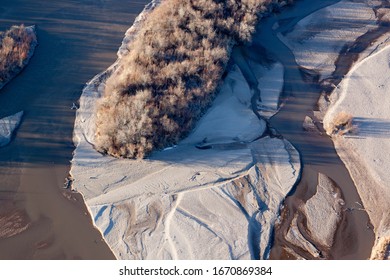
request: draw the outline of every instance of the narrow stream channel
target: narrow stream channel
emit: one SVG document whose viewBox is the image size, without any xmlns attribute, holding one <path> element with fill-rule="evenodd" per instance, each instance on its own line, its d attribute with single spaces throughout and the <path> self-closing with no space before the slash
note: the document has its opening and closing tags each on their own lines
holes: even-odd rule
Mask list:
<svg viewBox="0 0 390 280">
<path fill-rule="evenodd" d="M 282 226 L 276 231 L 274 244 L 270 254 L 270 259 L 290 258 L 282 248 L 292 246 L 284 238 L 286 230 L 299 206 L 310 198 L 316 191 L 318 173 L 324 174 L 333 180 L 340 189 L 346 204 L 345 209 L 357 209 L 361 201 L 354 184 L 347 169 L 336 153 L 332 140 L 328 136 L 305 132 L 302 128 L 303 121 L 306 115 L 310 117 L 323 90 L 314 77 L 308 79 L 303 77 L 301 68 L 297 65 L 293 52 L 276 37 L 279 31 L 291 29 L 299 20 L 323 7 L 339 2 L 339 1 L 302 0 L 297 2 L 292 6 L 284 9 L 282 13 L 274 15 L 265 19 L 260 22 L 253 43 L 253 49 L 259 46 L 265 49 L 268 54 L 283 64 L 285 68 L 283 96 L 287 96 L 288 100 L 279 112 L 270 119 L 270 123 L 281 135 L 292 143 L 300 152 L 303 168 L 301 180 L 294 190 L 293 194 L 286 199 Z M 329 253 L 323 257 L 331 259 L 365 259 L 369 257 L 374 240 L 374 235 L 367 212 L 355 210 L 353 211 L 345 211 L 341 222 L 336 233 L 334 244 Z M 304 258 L 314 258 L 309 254 L 300 252 Z M 273 30 L 275 23 L 279 23 L 278 30 Z"/>
</svg>

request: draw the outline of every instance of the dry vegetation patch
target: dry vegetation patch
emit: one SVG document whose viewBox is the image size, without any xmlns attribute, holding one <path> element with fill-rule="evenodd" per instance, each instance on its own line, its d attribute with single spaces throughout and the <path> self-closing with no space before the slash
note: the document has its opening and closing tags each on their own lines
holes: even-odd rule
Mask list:
<svg viewBox="0 0 390 280">
<path fill-rule="evenodd" d="M 18 26 L 12 26 L 8 31 L 4 32 L 0 32 L 0 88 L 6 83 L 14 76 L 19 73 L 26 64 L 34 48 L 37 43 L 37 39 L 35 34 L 32 28 L 28 28 L 23 25 Z"/>
<path fill-rule="evenodd" d="M 353 124 L 353 116 L 350 114 L 343 111 L 337 114 L 333 120 L 331 124 L 327 129 L 327 133 L 330 135 L 344 135 L 344 134 L 352 132 L 355 128 Z"/>
<path fill-rule="evenodd" d="M 117 68 L 107 81 L 104 95 L 98 106 L 97 115 L 95 144 L 98 151 L 118 157 L 143 158 L 153 150 L 163 148 L 176 143 L 190 132 L 195 123 L 209 106 L 214 98 L 218 86 L 227 64 L 233 43 L 242 43 L 250 40 L 259 15 L 270 9 L 286 2 L 278 0 L 165 0 L 149 15 L 135 38 L 128 47 L 130 52 L 122 59 Z"/>
<path fill-rule="evenodd" d="M 379 241 L 374 247 L 372 251 L 371 258 L 373 260 L 390 260 L 390 237 L 382 237 Z"/>
</svg>

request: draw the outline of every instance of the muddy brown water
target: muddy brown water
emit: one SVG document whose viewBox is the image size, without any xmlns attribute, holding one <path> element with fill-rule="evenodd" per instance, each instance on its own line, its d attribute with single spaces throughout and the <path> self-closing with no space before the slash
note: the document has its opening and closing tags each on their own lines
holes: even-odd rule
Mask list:
<svg viewBox="0 0 390 280">
<path fill-rule="evenodd" d="M 22 110 L 26 114 L 13 142 L 0 150 L 0 259 L 114 259 L 113 255 L 97 230 L 93 227 L 91 219 L 80 195 L 61 188 L 69 171 L 73 150 L 72 135 L 75 113 L 71 108 L 73 102 L 77 102 L 85 83 L 98 73 L 104 70 L 116 60 L 116 53 L 127 29 L 149 1 L 147 0 L 129 1 L 111 0 L 57 1 L 35 0 L 2 0 L 0 10 L 0 30 L 5 30 L 14 24 L 36 25 L 39 44 L 27 68 L 0 91 L 0 118 L 10 115 Z"/>
<path fill-rule="evenodd" d="M 285 233 L 298 207 L 315 193 L 317 183 L 318 173 L 323 173 L 333 180 L 338 186 L 346 203 L 345 208 L 355 209 L 360 208 L 361 201 L 354 184 L 345 166 L 336 153 L 332 140 L 328 136 L 304 132 L 301 126 L 306 115 L 311 116 L 322 90 L 315 78 L 308 75 L 304 75 L 297 63 L 293 54 L 278 38 L 273 28 L 275 23 L 279 23 L 279 29 L 287 32 L 292 29 L 297 22 L 304 17 L 323 7 L 339 2 L 330 0 L 324 1 L 303 0 L 297 2 L 291 7 L 285 8 L 281 14 L 274 15 L 261 21 L 256 33 L 252 50 L 259 46 L 275 59 L 281 62 L 285 66 L 283 95 L 289 97 L 281 111 L 270 119 L 270 123 L 282 136 L 288 140 L 299 150 L 303 167 L 302 177 L 299 183 L 294 189 L 293 193 L 286 199 L 282 225 L 275 232 L 274 242 L 270 255 L 270 259 L 283 259 L 291 257 L 283 248 L 288 247 L 295 249 L 284 238 Z M 336 233 L 334 245 L 325 257 L 332 259 L 368 259 L 374 242 L 374 234 L 367 213 L 360 210 L 344 211 L 343 218 Z M 343 60 L 342 63 L 349 63 L 348 68 L 352 65 L 348 60 Z M 302 257 L 311 258 L 308 254 L 302 253 Z"/>
</svg>

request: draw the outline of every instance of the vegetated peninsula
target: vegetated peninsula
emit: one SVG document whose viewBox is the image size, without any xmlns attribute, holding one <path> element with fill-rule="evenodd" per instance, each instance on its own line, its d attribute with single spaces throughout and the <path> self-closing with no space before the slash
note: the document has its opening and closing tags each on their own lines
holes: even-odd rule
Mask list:
<svg viewBox="0 0 390 280">
<path fill-rule="evenodd" d="M 197 0 L 191 1 L 165 0 L 151 13 L 128 47 L 129 53 L 123 57 L 114 73 L 110 76 L 106 83 L 105 93 L 97 109 L 95 146 L 100 151 L 117 157 L 142 158 L 148 155 L 154 150 L 174 145 L 190 132 L 196 122 L 209 106 L 214 98 L 228 62 L 233 44 L 242 44 L 250 40 L 259 15 L 279 4 L 286 4 L 286 1 L 229 0 L 223 1 Z"/>
<path fill-rule="evenodd" d="M 0 89 L 24 68 L 27 64 L 32 55 L 37 44 L 37 39 L 34 27 L 26 27 L 23 25 L 18 26 L 13 26 L 5 32 L 0 32 Z"/>
</svg>

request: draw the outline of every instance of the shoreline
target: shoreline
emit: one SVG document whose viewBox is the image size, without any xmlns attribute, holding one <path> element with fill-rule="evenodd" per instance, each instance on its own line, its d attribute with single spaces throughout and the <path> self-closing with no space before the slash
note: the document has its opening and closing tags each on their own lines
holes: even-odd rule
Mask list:
<svg viewBox="0 0 390 280">
<path fill-rule="evenodd" d="M 79 108 L 83 108 L 83 96 L 88 95 L 87 99 L 91 98 L 90 93 L 92 93 L 93 98 L 97 98 L 95 93 L 100 93 L 99 88 L 107 78 L 116 68 L 122 56 L 123 56 L 128 52 L 127 45 L 136 34 L 148 14 L 159 4 L 161 0 L 151 0 L 135 19 L 133 24 L 126 30 L 125 35 L 117 52 L 117 58 L 115 62 L 102 72 L 97 74 L 90 80 L 86 84 L 82 91 L 79 101 Z M 85 194 L 81 191 L 74 189 L 72 170 L 73 162 L 77 148 L 83 138 L 89 145 L 93 146 L 92 141 L 94 136 L 90 134 L 84 134 L 79 122 L 77 120 L 80 118 L 89 122 L 90 126 L 94 127 L 93 121 L 94 121 L 93 115 L 89 113 L 85 114 L 80 114 L 80 110 L 76 110 L 75 121 L 72 138 L 75 148 L 72 154 L 72 157 L 69 174 L 71 178 L 71 182 L 70 188 L 82 197 L 83 202 L 90 216 L 94 218 L 94 213 L 87 204 Z M 95 219 L 92 219 L 91 222 L 95 229 L 98 230 L 102 238 L 107 245 L 114 256 L 116 254 L 110 246 L 103 233 L 97 225 Z M 94 109 L 90 111 L 94 111 L 96 106 L 93 105 Z M 90 102 L 88 99 L 86 102 Z"/>
<path fill-rule="evenodd" d="M 373 28 L 366 33 L 360 36 L 354 41 L 343 47 L 337 57 L 335 70 L 331 78 L 324 79 L 321 84 L 322 90 L 321 96 L 311 114 L 318 124 L 322 122 L 322 117 L 328 109 L 326 105 L 329 101 L 328 93 L 339 87 L 339 82 L 344 83 L 344 76 L 351 72 L 363 61 L 371 56 L 374 52 L 388 44 L 388 34 L 386 37 L 386 24 L 379 19 L 376 28 Z M 334 145 L 340 159 L 345 169 L 351 174 L 350 176 L 362 201 L 365 201 L 367 190 L 363 192 L 359 184 L 361 180 L 356 181 L 355 174 L 351 173 L 351 167 L 353 161 L 346 162 L 344 152 L 338 148 L 337 139 L 331 139 L 335 141 Z M 335 256 L 343 254 L 345 250 L 344 246 L 343 235 L 346 235 L 345 230 L 349 227 L 345 227 L 345 221 L 337 229 L 335 243 L 330 251 L 331 255 Z M 286 251 L 282 254 L 280 248 L 282 244 L 286 245 L 283 240 L 283 233 L 276 236 L 278 241 L 273 253 L 284 258 L 295 258 L 298 256 Z M 365 208 L 360 209 L 362 204 L 357 202 L 352 208 L 347 207 L 353 211 L 358 211 L 367 209 L 370 221 L 367 221 L 367 229 L 372 231 L 374 227 L 371 222 L 370 205 L 364 202 Z M 286 203 L 290 206 L 285 208 L 283 212 L 285 216 L 291 209 L 294 199 L 288 198 Z M 285 230 L 289 225 L 283 224 L 278 226 Z M 315 132 L 325 134 L 325 131 L 321 126 L 319 131 Z M 295 200 L 299 200 L 302 195 L 297 194 Z M 318 108 L 321 112 L 315 112 Z M 296 204 L 294 208 L 300 208 Z M 374 241 L 372 239 L 371 250 Z M 365 257 L 370 258 L 369 255 Z"/>
<path fill-rule="evenodd" d="M 388 134 L 385 128 L 383 131 L 376 126 L 376 122 L 380 121 L 381 125 L 385 125 L 389 117 L 386 114 L 387 110 L 379 104 L 388 104 L 389 100 L 377 94 L 381 92 L 381 87 L 388 87 L 388 85 L 379 72 L 375 69 L 366 74 L 366 77 L 373 77 L 371 72 L 376 73 L 376 81 L 381 79 L 383 84 L 377 88 L 371 90 L 368 102 L 365 98 L 357 89 L 367 87 L 364 83 L 360 85 L 353 79 L 360 73 L 370 67 L 370 63 L 380 67 L 385 68 L 378 57 L 388 56 L 390 48 L 389 43 L 389 39 L 390 33 L 388 32 L 377 38 L 377 47 L 373 46 L 364 51 L 369 54 L 361 58 L 351 69 L 336 89 L 331 93 L 329 110 L 327 110 L 324 120 L 325 127 L 331 125 L 331 119 L 335 116 L 335 112 L 348 108 L 348 110 L 354 114 L 354 120 L 355 130 L 350 133 L 343 136 L 331 135 L 338 153 L 348 169 L 357 186 L 359 192 L 372 222 L 376 238 L 374 246 L 372 251 L 371 258 L 381 258 L 377 253 L 382 250 L 382 258 L 386 258 L 389 232 L 389 217 L 385 212 L 380 209 L 388 209 L 388 203 L 389 191 L 386 185 L 386 157 L 375 147 L 387 148 L 383 139 L 388 139 Z M 369 104 L 363 111 L 355 100 L 350 100 L 350 96 L 346 94 L 346 88 L 351 88 L 359 98 Z M 373 131 L 367 130 L 368 127 L 376 128 Z M 372 96 L 378 97 L 378 100 L 373 99 Z M 378 162 L 384 162 L 378 166 Z M 372 111 L 373 106 L 377 109 Z M 366 153 L 369 149 L 370 153 Z M 383 239 L 384 245 L 381 243 Z"/>
<path fill-rule="evenodd" d="M 305 172 L 305 168 L 309 168 L 315 172 L 312 174 L 321 173 L 327 176 L 340 187 L 345 201 L 345 208 L 354 208 L 355 201 L 360 201 L 359 196 L 352 180 L 344 164 L 339 158 L 333 146 L 333 142 L 326 137 L 307 132 L 303 132 L 302 125 L 305 115 L 311 116 L 310 111 L 314 110 L 321 93 L 321 89 L 317 84 L 315 76 L 310 79 L 310 72 L 306 71 L 308 77 L 303 85 L 290 81 L 297 81 L 301 79 L 301 74 L 289 72 L 286 80 L 291 82 L 284 88 L 288 91 L 291 91 L 290 97 L 284 106 L 277 115 L 271 119 L 271 124 L 285 137 L 291 141 L 299 150 L 303 159 L 304 168 L 302 182 L 297 188 L 295 194 L 298 194 L 298 188 L 302 188 L 305 180 L 314 194 L 317 187 L 317 183 L 314 176 L 309 175 L 307 180 L 304 178 L 311 172 Z M 323 253 L 331 258 L 340 259 L 363 259 L 368 258 L 371 250 L 374 238 L 372 233 L 372 229 L 367 229 L 366 226 L 369 220 L 367 214 L 355 211 L 349 212 L 343 212 L 348 218 L 347 231 L 342 234 L 336 230 L 334 248 L 333 246 L 327 254 L 325 248 Z M 289 62 L 288 54 L 291 52 L 291 57 L 295 57 L 290 49 L 285 46 L 281 46 L 275 56 L 281 58 L 289 65 L 301 70 L 301 67 L 294 62 Z M 305 200 L 300 197 L 294 197 L 294 193 L 291 199 L 291 197 L 286 200 L 287 205 L 293 206 L 293 201 L 299 202 L 297 208 L 301 208 Z M 343 237 L 349 236 L 348 231 L 356 238 L 355 244 L 344 245 L 338 242 L 341 240 L 347 240 Z M 272 258 L 277 259 L 281 257 L 281 253 L 276 242 L 273 253 L 271 251 Z M 289 223 L 293 222 L 295 209 L 287 207 L 283 210 L 290 213 L 290 218 L 285 222 Z M 301 223 L 300 229 L 301 235 L 305 236 L 308 231 Z M 336 228 L 340 229 L 343 227 L 339 224 Z M 272 39 L 264 40 L 268 43 Z M 319 249 L 320 246 L 313 242 Z M 314 255 L 309 258 L 317 258 Z M 284 29 L 277 26 L 277 29 Z M 276 48 L 276 43 L 272 46 Z M 338 244 L 341 244 L 342 250 Z M 305 48 L 301 45 L 301 49 Z M 275 250 L 279 250 L 278 254 Z"/>
</svg>

